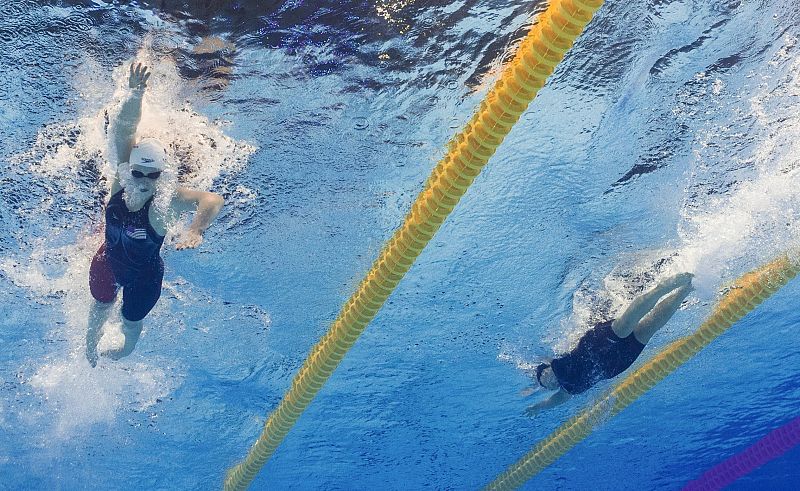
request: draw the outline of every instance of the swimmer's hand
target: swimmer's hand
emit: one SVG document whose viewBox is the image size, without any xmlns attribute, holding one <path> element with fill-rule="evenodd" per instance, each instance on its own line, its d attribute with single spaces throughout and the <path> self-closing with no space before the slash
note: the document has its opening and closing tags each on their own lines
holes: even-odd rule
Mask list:
<svg viewBox="0 0 800 491">
<path fill-rule="evenodd" d="M 542 409 L 549 409 L 561 404 L 571 398 L 572 396 L 562 387 L 555 393 L 546 399 L 530 406 L 525 410 L 525 414 L 532 417 L 538 414 Z"/>
<path fill-rule="evenodd" d="M 198 247 L 203 241 L 203 235 L 193 230 L 189 230 L 186 234 L 186 237 L 180 242 L 176 244 L 176 249 L 179 250 L 194 248 Z"/>
<path fill-rule="evenodd" d="M 522 389 L 518 394 L 522 397 L 526 397 L 530 396 L 536 392 L 537 388 L 533 386 L 532 386 Z"/>
<path fill-rule="evenodd" d="M 146 89 L 146 83 L 152 73 L 147 71 L 147 67 L 140 63 L 137 65 L 131 64 L 129 78 L 129 88 L 142 92 Z"/>
<path fill-rule="evenodd" d="M 525 411 L 525 415 L 529 417 L 533 417 L 535 416 L 542 411 L 543 408 L 538 404 L 533 404 L 535 405 L 528 406 Z"/>
</svg>

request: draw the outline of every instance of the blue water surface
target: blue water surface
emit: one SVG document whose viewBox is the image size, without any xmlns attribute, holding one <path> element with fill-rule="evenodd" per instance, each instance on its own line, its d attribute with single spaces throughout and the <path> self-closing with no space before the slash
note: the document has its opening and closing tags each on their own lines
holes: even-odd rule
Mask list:
<svg viewBox="0 0 800 491">
<path fill-rule="evenodd" d="M 313 345 L 319 340 L 404 216 L 452 136 L 468 121 L 544 3 L 490 0 L 221 2 L 205 1 L 0 0 L 0 383 L 0 489 L 218 489 L 227 469 L 243 458 Z M 612 384 L 607 383 L 531 419 L 519 391 L 531 383 L 522 369 L 539 359 L 568 349 L 593 322 L 614 315 L 666 274 L 692 270 L 697 290 L 645 350 L 638 365 L 701 324 L 731 280 L 797 245 L 800 148 L 800 14 L 794 0 L 625 2 L 608 0 L 426 249 L 253 483 L 253 489 L 477 489 L 487 484 Z M 800 413 L 800 315 L 795 307 L 800 284 L 794 281 L 525 485 L 525 489 L 677 489 Z M 141 132 L 153 132 L 169 143 L 179 183 L 223 194 L 227 204 L 197 251 L 174 251 L 174 238 L 165 244 L 166 285 L 134 355 L 117 363 L 104 358 L 95 370 L 83 358 L 88 265 L 95 250 L 111 173 L 105 130 L 123 94 L 127 68 L 135 60 L 153 68 Z M 734 483 L 732 489 L 798 489 L 800 454 L 797 447 Z M 118 324 L 112 318 L 105 343 L 113 343 Z"/>
</svg>

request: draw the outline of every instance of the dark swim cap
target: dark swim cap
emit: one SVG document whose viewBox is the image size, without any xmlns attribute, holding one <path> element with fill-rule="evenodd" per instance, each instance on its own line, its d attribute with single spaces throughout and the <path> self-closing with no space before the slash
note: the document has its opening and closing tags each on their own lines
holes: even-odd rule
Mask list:
<svg viewBox="0 0 800 491">
<path fill-rule="evenodd" d="M 541 386 L 547 388 L 541 383 L 540 379 L 541 373 L 546 369 L 550 367 L 550 364 L 546 363 L 542 363 L 536 366 L 535 372 L 537 383 Z"/>
</svg>

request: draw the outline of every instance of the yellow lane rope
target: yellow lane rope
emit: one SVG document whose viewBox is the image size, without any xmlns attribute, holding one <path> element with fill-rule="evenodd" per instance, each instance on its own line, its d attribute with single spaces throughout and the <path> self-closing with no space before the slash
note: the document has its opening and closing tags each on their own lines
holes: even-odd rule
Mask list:
<svg viewBox="0 0 800 491">
<path fill-rule="evenodd" d="M 271 455 L 394 289 L 471 184 L 569 49 L 605 0 L 553 0 L 521 44 L 515 56 L 464 129 L 449 142 L 447 155 L 438 163 L 401 226 L 387 243 L 356 291 L 344 305 L 329 331 L 313 348 L 278 407 L 269 417 L 261 434 L 244 460 L 228 471 L 224 485 L 225 490 L 245 489 Z"/>
<path fill-rule="evenodd" d="M 521 459 L 484 488 L 488 490 L 505 490 L 516 489 L 555 461 L 589 435 L 596 425 L 613 417 L 692 357 L 749 312 L 795 277 L 800 269 L 795 251 L 784 255 L 763 266 L 740 277 L 718 303 L 706 321 L 691 335 L 680 339 L 670 344 L 660 353 L 629 375 L 612 390 L 599 398 L 595 403 L 557 428 L 551 435 L 541 441 Z"/>
</svg>

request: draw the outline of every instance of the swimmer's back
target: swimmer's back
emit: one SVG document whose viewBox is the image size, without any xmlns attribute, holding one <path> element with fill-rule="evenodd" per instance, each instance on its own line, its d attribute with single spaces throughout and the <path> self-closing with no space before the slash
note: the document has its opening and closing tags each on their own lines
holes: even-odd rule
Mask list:
<svg viewBox="0 0 800 491">
<path fill-rule="evenodd" d="M 612 328 L 613 319 L 598 324 L 587 331 L 573 350 L 562 356 L 552 360 L 551 366 L 556 377 L 563 388 L 571 394 L 578 394 L 584 392 L 602 380 L 615 377 L 630 367 L 645 347 L 631 334 L 625 338 L 621 338 L 615 334 Z"/>
</svg>

